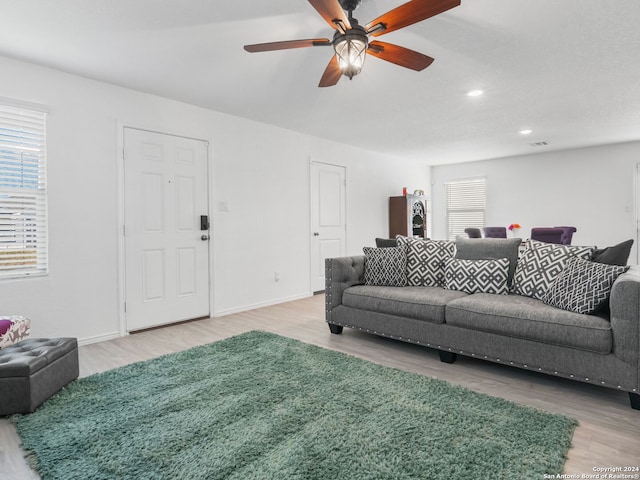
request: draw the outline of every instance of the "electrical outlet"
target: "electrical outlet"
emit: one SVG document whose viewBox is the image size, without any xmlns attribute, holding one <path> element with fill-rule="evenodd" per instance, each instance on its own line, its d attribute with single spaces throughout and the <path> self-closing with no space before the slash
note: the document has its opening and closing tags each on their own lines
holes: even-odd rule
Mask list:
<svg viewBox="0 0 640 480">
<path fill-rule="evenodd" d="M 230 211 L 229 202 L 227 201 L 219 201 L 218 204 L 218 208 L 220 212 L 228 212 Z"/>
<path fill-rule="evenodd" d="M 281 273 L 277 271 L 275 272 L 274 273 L 274 278 L 275 282 L 279 282 L 281 277 L 280 274 Z"/>
</svg>

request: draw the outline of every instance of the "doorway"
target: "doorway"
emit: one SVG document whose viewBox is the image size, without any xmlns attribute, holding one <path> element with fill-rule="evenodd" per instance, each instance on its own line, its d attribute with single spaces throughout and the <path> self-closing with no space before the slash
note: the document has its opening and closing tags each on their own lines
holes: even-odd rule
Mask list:
<svg viewBox="0 0 640 480">
<path fill-rule="evenodd" d="M 346 167 L 311 161 L 310 172 L 311 242 L 311 276 L 310 283 L 312 292 L 317 293 L 325 290 L 325 259 L 330 258 L 344 256 L 346 249 Z"/>
<path fill-rule="evenodd" d="M 208 143 L 204 141 L 126 127 L 124 131 L 124 266 L 126 331 L 132 331 L 180 321 L 208 316 L 210 305 L 208 187 Z"/>
<path fill-rule="evenodd" d="M 636 264 L 640 264 L 640 163 L 636 163 L 635 182 L 635 220 L 636 236 L 635 240 L 634 245 L 636 252 Z"/>
</svg>

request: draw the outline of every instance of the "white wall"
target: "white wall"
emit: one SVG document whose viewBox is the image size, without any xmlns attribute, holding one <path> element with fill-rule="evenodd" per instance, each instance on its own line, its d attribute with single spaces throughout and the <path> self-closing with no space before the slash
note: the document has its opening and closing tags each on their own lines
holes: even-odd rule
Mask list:
<svg viewBox="0 0 640 480">
<path fill-rule="evenodd" d="M 213 314 L 217 315 L 310 295 L 309 268 L 309 159 L 347 166 L 348 254 L 360 253 L 362 245 L 371 245 L 375 236 L 387 236 L 387 198 L 400 193 L 403 186 L 426 189 L 430 182 L 429 169 L 424 165 L 349 147 L 162 98 L 133 91 L 0 56 L 0 96 L 48 105 L 47 125 L 50 274 L 44 278 L 0 281 L 1 314 L 23 314 L 32 317 L 33 337 L 74 336 L 86 343 L 119 335 L 121 307 L 119 294 L 120 197 L 121 127 L 127 125 L 211 141 L 212 184 L 210 190 L 212 224 Z M 218 211 L 219 201 L 229 202 L 229 212 Z M 281 271 L 281 282 L 275 282 L 273 272 Z"/>
<path fill-rule="evenodd" d="M 571 225 L 577 228 L 572 244 L 607 246 L 632 238 L 636 240 L 635 172 L 636 163 L 640 163 L 640 141 L 596 147 L 508 158 L 432 167 L 432 183 L 434 218 L 434 238 L 446 238 L 446 220 L 444 183 L 451 180 L 470 177 L 485 176 L 487 184 L 486 224 L 490 226 L 507 226 L 513 222 L 522 225 L 521 236 L 528 238 L 531 228 L 540 226 Z M 635 244 L 629 262 L 637 263 Z"/>
<path fill-rule="evenodd" d="M 375 236 L 388 236 L 388 196 L 400 194 L 403 185 L 414 182 L 429 186 L 429 169 L 426 165 L 401 160 L 233 117 L 227 117 L 224 127 L 233 129 L 235 137 L 230 141 L 216 140 L 214 157 L 215 197 L 213 216 L 214 221 L 216 312 L 222 314 L 310 294 L 310 225 L 309 180 L 311 160 L 345 166 L 347 181 L 347 254 L 360 254 L 364 245 L 373 245 Z M 229 202 L 229 212 L 218 212 L 218 201 Z M 279 282 L 273 281 L 276 270 L 282 275 Z"/>
</svg>

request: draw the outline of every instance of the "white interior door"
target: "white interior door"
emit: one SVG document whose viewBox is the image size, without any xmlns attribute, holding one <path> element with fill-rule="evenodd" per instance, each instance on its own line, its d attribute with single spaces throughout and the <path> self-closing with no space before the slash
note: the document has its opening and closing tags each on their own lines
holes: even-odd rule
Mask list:
<svg viewBox="0 0 640 480">
<path fill-rule="evenodd" d="M 636 204 L 635 208 L 636 220 L 636 238 L 633 247 L 636 251 L 636 264 L 640 264 L 640 163 L 636 163 L 635 196 L 635 200 Z M 633 258 L 633 255 L 630 255 L 630 258 Z"/>
<path fill-rule="evenodd" d="M 124 128 L 124 164 L 125 305 L 127 331 L 135 330 L 178 321 L 209 316 L 209 264 L 208 225 L 202 225 L 201 216 L 208 216 L 208 149 L 207 142 L 130 128 Z"/>
<path fill-rule="evenodd" d="M 315 162 L 311 162 L 310 170 L 311 214 L 311 286 L 312 292 L 324 291 L 325 287 L 324 263 L 326 258 L 345 256 L 346 242 L 346 171 L 345 167 Z"/>
</svg>

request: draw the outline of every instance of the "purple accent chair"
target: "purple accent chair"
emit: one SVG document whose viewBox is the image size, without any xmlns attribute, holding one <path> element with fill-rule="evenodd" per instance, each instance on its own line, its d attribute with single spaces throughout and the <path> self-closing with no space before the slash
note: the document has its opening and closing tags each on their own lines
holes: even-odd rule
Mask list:
<svg viewBox="0 0 640 480">
<path fill-rule="evenodd" d="M 559 228 L 564 230 L 564 232 L 561 239 L 561 243 L 565 245 L 571 245 L 571 244 L 573 233 L 577 231 L 576 227 L 570 226 L 556 226 L 553 228 Z"/>
<path fill-rule="evenodd" d="M 507 236 L 506 227 L 484 227 L 483 230 L 483 236 L 486 238 L 507 238 Z"/>
<path fill-rule="evenodd" d="M 562 228 L 536 227 L 531 229 L 530 239 L 548 243 L 558 244 L 562 244 L 562 237 L 565 232 Z"/>
</svg>

